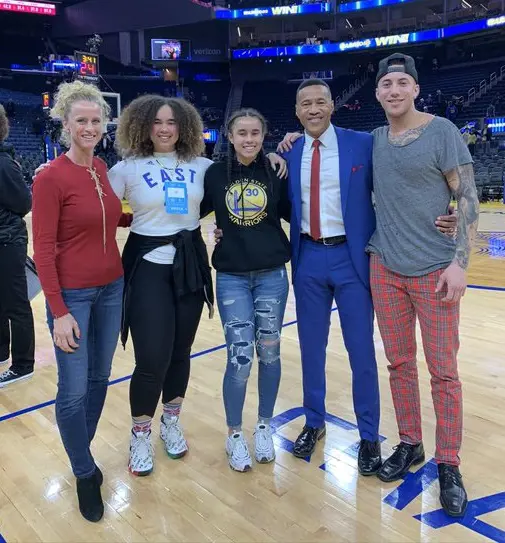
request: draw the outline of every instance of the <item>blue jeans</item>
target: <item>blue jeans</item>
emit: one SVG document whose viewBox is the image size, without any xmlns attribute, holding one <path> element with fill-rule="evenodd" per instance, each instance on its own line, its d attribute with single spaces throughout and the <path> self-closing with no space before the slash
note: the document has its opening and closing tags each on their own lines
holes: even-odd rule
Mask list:
<svg viewBox="0 0 505 543">
<path fill-rule="evenodd" d="M 95 434 L 105 401 L 113 357 L 117 346 L 120 328 L 122 303 L 123 277 L 105 286 L 79 289 L 63 289 L 62 294 L 69 311 L 77 322 L 80 330 L 80 340 L 76 340 L 79 346 L 73 353 L 67 353 L 55 346 L 58 371 L 58 390 L 56 400 L 56 418 L 63 444 L 69 457 L 74 475 L 78 478 L 86 478 L 94 473 L 96 466 L 90 450 L 90 444 Z M 47 309 L 48 326 L 53 337 L 54 321 L 51 312 Z"/>
<path fill-rule="evenodd" d="M 281 374 L 280 349 L 280 337 L 289 288 L 289 283 L 285 266 L 275 269 L 236 274 L 218 272 L 216 281 L 217 301 L 227 345 L 227 365 L 223 385 L 223 396 L 228 427 L 237 428 L 241 426 L 244 401 L 255 349 L 259 364 L 258 388 L 259 392 L 259 419 L 268 419 L 272 417 L 277 396 Z"/>
</svg>

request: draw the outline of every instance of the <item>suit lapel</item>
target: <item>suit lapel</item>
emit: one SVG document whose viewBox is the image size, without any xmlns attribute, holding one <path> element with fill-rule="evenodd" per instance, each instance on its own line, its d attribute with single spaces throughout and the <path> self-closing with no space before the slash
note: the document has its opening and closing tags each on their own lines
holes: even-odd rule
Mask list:
<svg viewBox="0 0 505 543">
<path fill-rule="evenodd" d="M 292 164 L 290 164 L 290 178 L 292 185 L 292 190 L 297 222 L 299 227 L 301 228 L 301 217 L 302 213 L 301 198 L 301 173 L 302 157 L 305 139 L 304 137 L 298 140 L 294 145 L 292 151 Z"/>
<path fill-rule="evenodd" d="M 349 142 L 349 137 L 346 138 L 343 130 L 335 126 L 335 130 L 337 135 L 339 158 L 339 172 L 340 180 L 341 202 L 343 216 L 345 217 L 351 175 L 353 158 L 352 153 L 352 148 Z"/>
</svg>

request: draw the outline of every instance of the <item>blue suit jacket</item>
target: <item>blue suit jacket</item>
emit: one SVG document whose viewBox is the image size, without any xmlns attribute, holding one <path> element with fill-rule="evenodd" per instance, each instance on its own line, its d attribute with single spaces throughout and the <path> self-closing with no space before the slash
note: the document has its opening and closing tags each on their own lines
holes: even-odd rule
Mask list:
<svg viewBox="0 0 505 543">
<path fill-rule="evenodd" d="M 353 264 L 360 279 L 369 289 L 369 258 L 365 251 L 367 245 L 376 227 L 375 211 L 372 204 L 373 174 L 372 165 L 373 138 L 371 134 L 334 127 L 337 137 L 339 150 L 341 203 L 347 240 Z M 291 202 L 290 238 L 292 250 L 292 275 L 294 280 L 297 269 L 300 247 L 301 225 L 301 168 L 302 154 L 305 140 L 303 136 L 295 142 L 291 151 L 283 155 L 288 162 L 289 172 L 289 198 Z"/>
</svg>

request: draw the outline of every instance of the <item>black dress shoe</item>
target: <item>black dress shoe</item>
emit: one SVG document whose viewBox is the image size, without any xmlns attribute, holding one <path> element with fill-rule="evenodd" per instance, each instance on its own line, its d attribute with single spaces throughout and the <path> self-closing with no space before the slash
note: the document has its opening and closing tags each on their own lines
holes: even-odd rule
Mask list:
<svg viewBox="0 0 505 543">
<path fill-rule="evenodd" d="M 375 474 L 380 468 L 382 464 L 380 441 L 371 441 L 362 439 L 360 443 L 358 455 L 358 470 L 361 475 L 368 476 Z"/>
<path fill-rule="evenodd" d="M 77 478 L 77 492 L 80 512 L 85 519 L 91 522 L 97 522 L 102 519 L 104 512 L 104 506 L 101 495 L 99 477 L 96 470 L 93 475 L 87 478 Z"/>
<path fill-rule="evenodd" d="M 95 475 L 96 475 L 99 486 L 102 486 L 103 482 L 103 474 L 99 468 L 100 467 L 96 466 Z"/>
<path fill-rule="evenodd" d="M 377 473 L 378 478 L 382 481 L 387 482 L 392 482 L 401 479 L 409 470 L 411 466 L 424 462 L 425 458 L 424 448 L 422 442 L 416 445 L 412 445 L 402 442 L 394 448 L 394 452 L 382 465 L 382 466 Z"/>
<path fill-rule="evenodd" d="M 468 503 L 467 494 L 463 484 L 462 477 L 459 470 L 456 466 L 440 463 L 438 468 L 440 491 L 440 501 L 445 512 L 452 517 L 460 517 L 465 515 Z"/>
<path fill-rule="evenodd" d="M 325 436 L 326 431 L 326 427 L 318 428 L 313 428 L 305 425 L 294 445 L 293 454 L 295 457 L 304 458 L 311 455 L 316 447 L 316 443 Z"/>
</svg>

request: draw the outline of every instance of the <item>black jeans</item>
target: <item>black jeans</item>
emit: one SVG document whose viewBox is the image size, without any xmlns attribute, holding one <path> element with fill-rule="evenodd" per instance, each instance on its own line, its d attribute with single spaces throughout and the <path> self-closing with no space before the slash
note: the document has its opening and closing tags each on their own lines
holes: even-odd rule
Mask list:
<svg viewBox="0 0 505 543">
<path fill-rule="evenodd" d="M 174 293 L 173 272 L 173 265 L 156 264 L 142 259 L 133 278 L 129 312 L 130 326 L 135 356 L 135 366 L 130 385 L 130 395 L 131 413 L 133 417 L 154 415 L 161 392 L 163 404 L 169 402 L 176 398 L 185 396 L 190 374 L 190 353 L 203 310 L 204 298 L 203 291 L 178 298 Z"/>
<path fill-rule="evenodd" d="M 9 319 L 1 313 L 0 318 L 0 361 L 4 361 L 10 358 L 10 326 Z"/>
<path fill-rule="evenodd" d="M 34 368 L 34 360 L 35 338 L 33 316 L 28 296 L 25 266 L 27 253 L 26 245 L 0 245 L 0 359 L 4 360 L 9 357 L 9 338 L 11 342 L 12 363 L 11 369 L 17 373 L 24 374 L 31 373 Z"/>
</svg>

